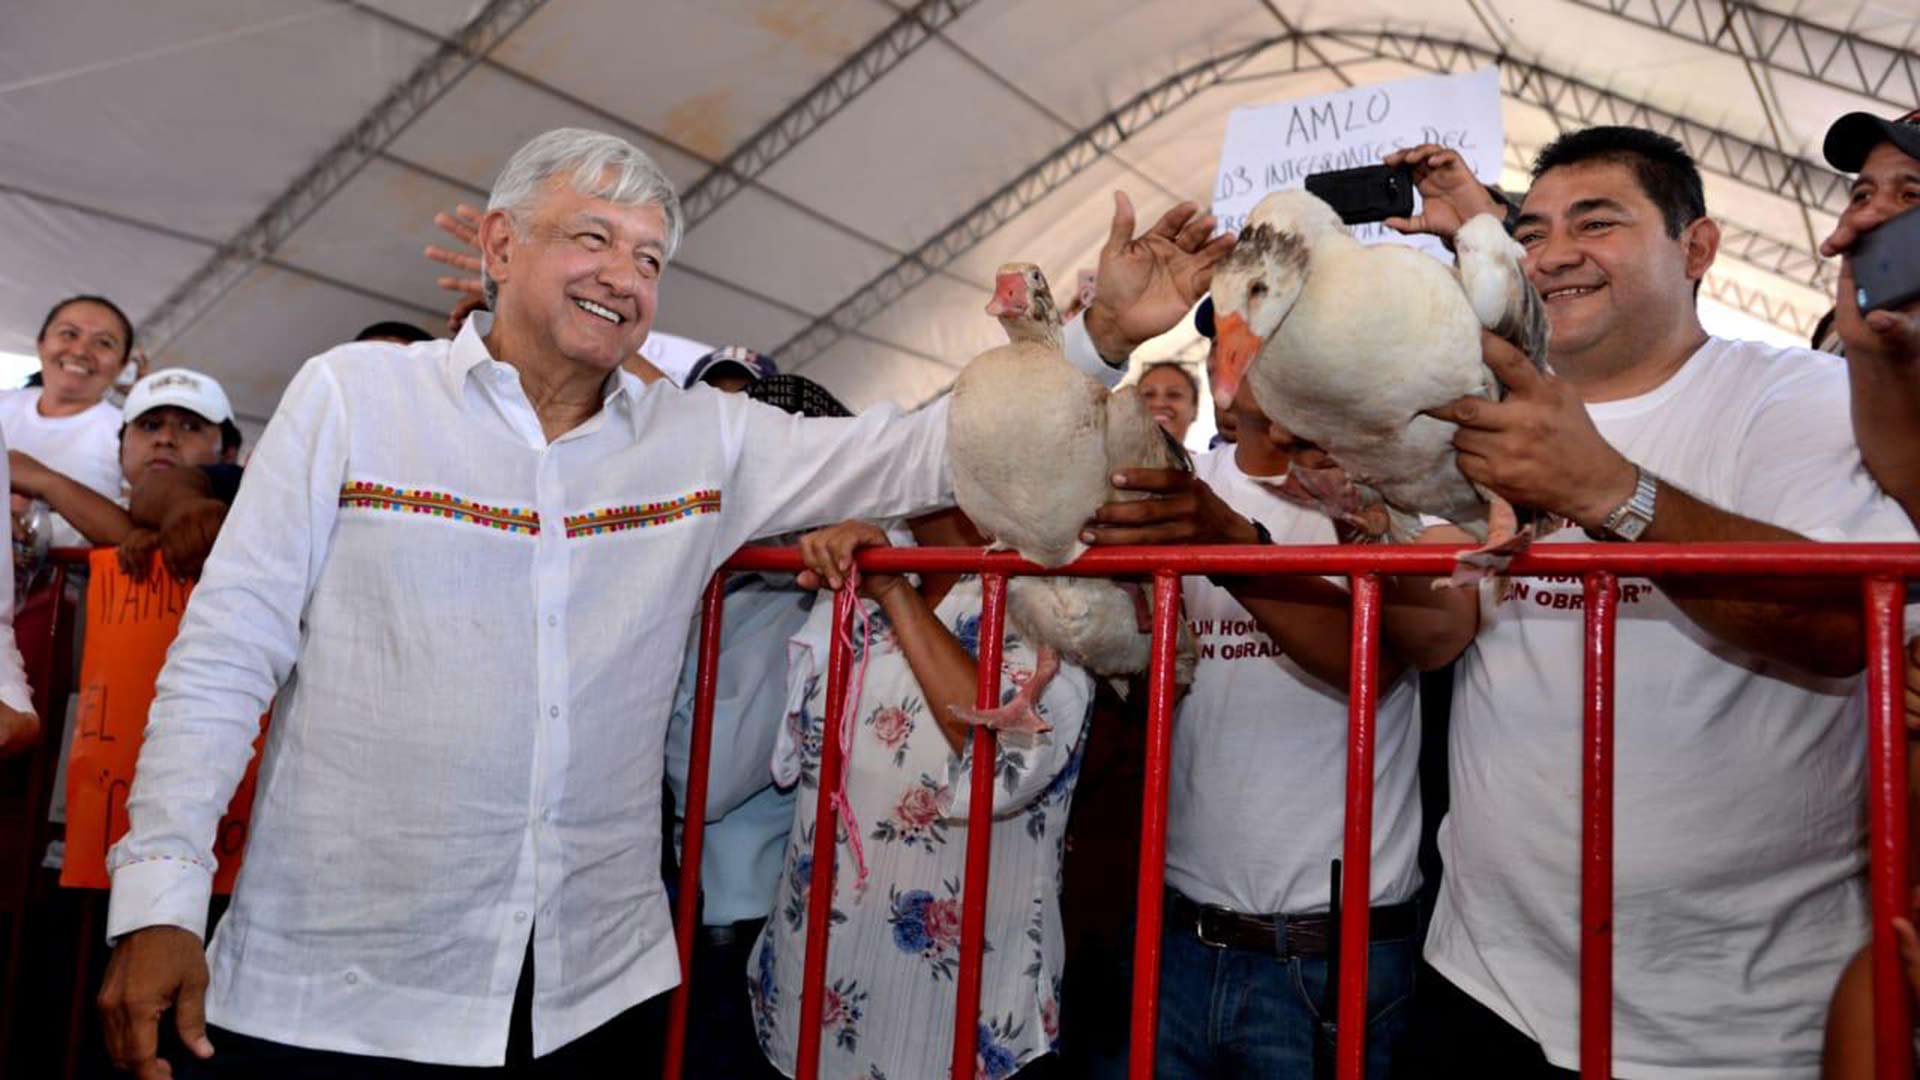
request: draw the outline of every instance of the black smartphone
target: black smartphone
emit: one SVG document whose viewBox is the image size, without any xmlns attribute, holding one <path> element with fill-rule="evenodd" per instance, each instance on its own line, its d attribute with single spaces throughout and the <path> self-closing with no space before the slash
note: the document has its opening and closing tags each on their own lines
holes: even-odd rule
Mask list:
<svg viewBox="0 0 1920 1080">
<path fill-rule="evenodd" d="M 1390 217 L 1408 217 L 1414 212 L 1414 186 L 1410 170 L 1404 167 L 1373 166 L 1309 174 L 1303 182 L 1306 190 L 1329 204 L 1339 215 L 1344 223 L 1351 225 L 1378 222 Z"/>
<path fill-rule="evenodd" d="M 1863 312 L 1899 308 L 1920 299 L 1920 208 L 1903 212 L 1883 222 L 1856 242 L 1851 253 L 1858 305 Z"/>
</svg>

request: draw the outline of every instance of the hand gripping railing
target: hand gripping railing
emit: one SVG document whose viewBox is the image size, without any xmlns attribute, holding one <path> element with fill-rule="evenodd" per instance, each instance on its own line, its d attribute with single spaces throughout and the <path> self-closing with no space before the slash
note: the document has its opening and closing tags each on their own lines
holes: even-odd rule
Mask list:
<svg viewBox="0 0 1920 1080">
<path fill-rule="evenodd" d="M 1588 1080 L 1612 1075 L 1613 648 L 1619 576 L 1851 578 L 1862 581 L 1867 671 L 1872 959 L 1876 1076 L 1884 1080 L 1909 1080 L 1912 1060 L 1908 992 L 1890 921 L 1907 910 L 1907 777 L 1902 702 L 1904 579 L 1920 577 L 1920 544 L 1570 545 L 1537 546 L 1509 569 L 1516 578 L 1572 574 L 1584 581 L 1583 794 L 1580 990 L 1580 1072 Z M 1155 603 L 1130 1040 L 1130 1077 L 1151 1078 L 1157 1020 L 1168 779 L 1181 576 L 1193 574 L 1347 575 L 1352 585 L 1352 663 L 1339 954 L 1337 1077 L 1358 1080 L 1364 1076 L 1373 765 L 1382 575 L 1444 576 L 1453 569 L 1453 551 L 1437 547 L 1220 547 L 1096 549 L 1063 570 L 1047 571 L 1009 554 L 985 554 L 977 549 L 874 549 L 858 555 L 866 572 L 980 573 L 983 577 L 979 705 L 997 705 L 1007 577 L 1051 573 L 1096 577 L 1152 575 Z M 973 767 L 951 1076 L 958 1080 L 974 1077 L 992 799 L 993 735 L 979 728 L 973 734 Z M 706 588 L 686 806 L 704 808 L 725 571 L 796 571 L 801 563 L 793 548 L 746 548 L 736 554 Z M 691 979 L 715 976 L 691 968 L 703 823 L 697 811 L 685 821 L 676 929 L 683 979 L 672 1000 L 665 1069 L 668 1080 L 681 1077 Z M 818 1077 L 830 904 L 809 902 L 797 1069 L 800 1080 Z M 832 895 L 837 820 L 830 799 L 844 765 L 837 738 L 823 738 L 810 899 Z M 850 677 L 850 648 L 836 632 L 828 660 L 828 716 L 837 716 Z M 855 597 L 845 589 L 834 599 L 837 624 L 846 625 Z"/>
</svg>

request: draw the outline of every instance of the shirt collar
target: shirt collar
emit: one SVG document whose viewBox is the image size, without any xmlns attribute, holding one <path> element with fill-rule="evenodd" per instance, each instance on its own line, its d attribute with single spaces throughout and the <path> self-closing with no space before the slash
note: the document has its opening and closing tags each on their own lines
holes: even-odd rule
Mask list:
<svg viewBox="0 0 1920 1080">
<path fill-rule="evenodd" d="M 484 371 L 495 365 L 512 368 L 491 355 L 484 340 L 485 335 L 490 332 L 493 319 L 492 312 L 482 310 L 471 313 L 454 339 L 447 354 L 444 370 L 448 391 L 457 397 L 462 396 L 463 384 L 479 370 Z M 602 402 L 605 409 L 630 410 L 640 384 L 637 378 L 623 368 L 609 374 L 602 387 Z"/>
</svg>

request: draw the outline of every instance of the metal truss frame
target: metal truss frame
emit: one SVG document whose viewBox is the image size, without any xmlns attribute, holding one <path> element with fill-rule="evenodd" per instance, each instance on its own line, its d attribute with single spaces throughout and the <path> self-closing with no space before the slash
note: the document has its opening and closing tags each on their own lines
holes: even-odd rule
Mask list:
<svg viewBox="0 0 1920 1080">
<path fill-rule="evenodd" d="M 1746 285 L 1734 279 L 1709 272 L 1703 281 L 1703 292 L 1716 301 L 1799 336 L 1804 341 L 1808 341 L 1823 312 L 1810 312 L 1788 300 L 1772 295 L 1762 289 Z"/>
<path fill-rule="evenodd" d="M 1253 60 L 1286 49 L 1282 63 L 1262 78 L 1326 69 L 1349 58 L 1323 59 L 1315 45 L 1336 43 L 1368 59 L 1389 59 L 1438 73 L 1451 73 L 1493 63 L 1500 65 L 1503 93 L 1562 118 L 1585 124 L 1629 124 L 1658 130 L 1682 142 L 1703 169 L 1837 216 L 1844 204 L 1848 186 L 1846 177 L 1777 149 L 1469 42 L 1423 34 L 1382 30 L 1288 33 L 1258 41 L 1202 61 L 1153 85 L 1080 131 L 775 349 L 790 371 L 816 357 L 917 286 L 1146 127 L 1228 79 Z M 1819 289 L 1820 271 L 1800 264 L 1793 245 L 1738 226 L 1730 255 Z M 1789 312 L 1777 325 L 1798 331 L 1805 314 L 1784 300 L 1761 305 L 1743 296 L 1748 291 L 1731 282 L 1709 288 L 1717 297 L 1746 311 Z"/>
<path fill-rule="evenodd" d="M 1492 63 L 1500 64 L 1504 94 L 1582 126 L 1600 124 L 1632 125 L 1652 129 L 1676 139 L 1689 151 L 1701 168 L 1836 217 L 1844 210 L 1849 186 L 1848 178 L 1819 164 L 1725 130 L 1699 122 L 1473 43 L 1391 31 L 1347 32 L 1335 31 L 1322 34 L 1357 50 L 1440 73 L 1451 73 Z"/>
<path fill-rule="evenodd" d="M 1226 79 L 1252 59 L 1279 45 L 1292 44 L 1293 70 L 1319 69 L 1327 66 L 1307 55 L 1303 39 L 1295 35 L 1285 35 L 1256 42 L 1200 62 L 1153 85 L 1070 137 L 1056 149 L 988 196 L 774 350 L 788 370 L 795 370 L 860 327 L 914 287 L 945 268 L 1020 213 L 1033 206 L 1146 127 Z"/>
<path fill-rule="evenodd" d="M 423 61 L 248 224 L 218 248 L 216 252 L 141 321 L 142 335 L 155 342 L 155 353 L 167 348 L 219 302 L 254 266 L 271 257 L 283 242 L 427 109 L 544 4 L 547 0 L 493 0 Z"/>
<path fill-rule="evenodd" d="M 1579 6 L 1598 11 L 1754 62 L 1762 66 L 1876 100 L 1903 111 L 1920 101 L 1920 55 L 1848 31 L 1828 27 L 1804 18 L 1772 12 L 1740 0 L 1568 0 Z M 1751 50 L 1746 50 L 1736 32 L 1736 19 Z"/>
<path fill-rule="evenodd" d="M 923 0 L 901 15 L 708 172 L 682 195 L 682 207 L 688 232 L 720 208 L 731 197 L 773 165 L 970 8 L 980 0 Z"/>
<path fill-rule="evenodd" d="M 1837 263 L 1820 258 L 1817 253 L 1717 215 L 1713 215 L 1721 230 L 1720 256 L 1732 258 L 1760 270 L 1816 291 L 1832 295 L 1837 287 Z"/>
</svg>

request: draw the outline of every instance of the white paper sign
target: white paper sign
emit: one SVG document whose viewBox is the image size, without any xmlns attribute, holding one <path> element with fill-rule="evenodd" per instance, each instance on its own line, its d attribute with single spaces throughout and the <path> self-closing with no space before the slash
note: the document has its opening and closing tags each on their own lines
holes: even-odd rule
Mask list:
<svg viewBox="0 0 1920 1080">
<path fill-rule="evenodd" d="M 1271 191 L 1299 189 L 1311 173 L 1376 165 L 1392 150 L 1433 142 L 1458 151 L 1478 178 L 1492 184 L 1500 177 L 1504 139 L 1498 68 L 1488 67 L 1478 71 L 1349 88 L 1328 95 L 1233 110 L 1228 121 L 1212 209 L 1223 230 L 1238 231 L 1253 207 Z M 1438 242 L 1429 237 L 1407 238 L 1376 223 L 1351 227 L 1356 237 L 1367 243 L 1389 240 L 1412 243 L 1451 261 Z"/>
</svg>

